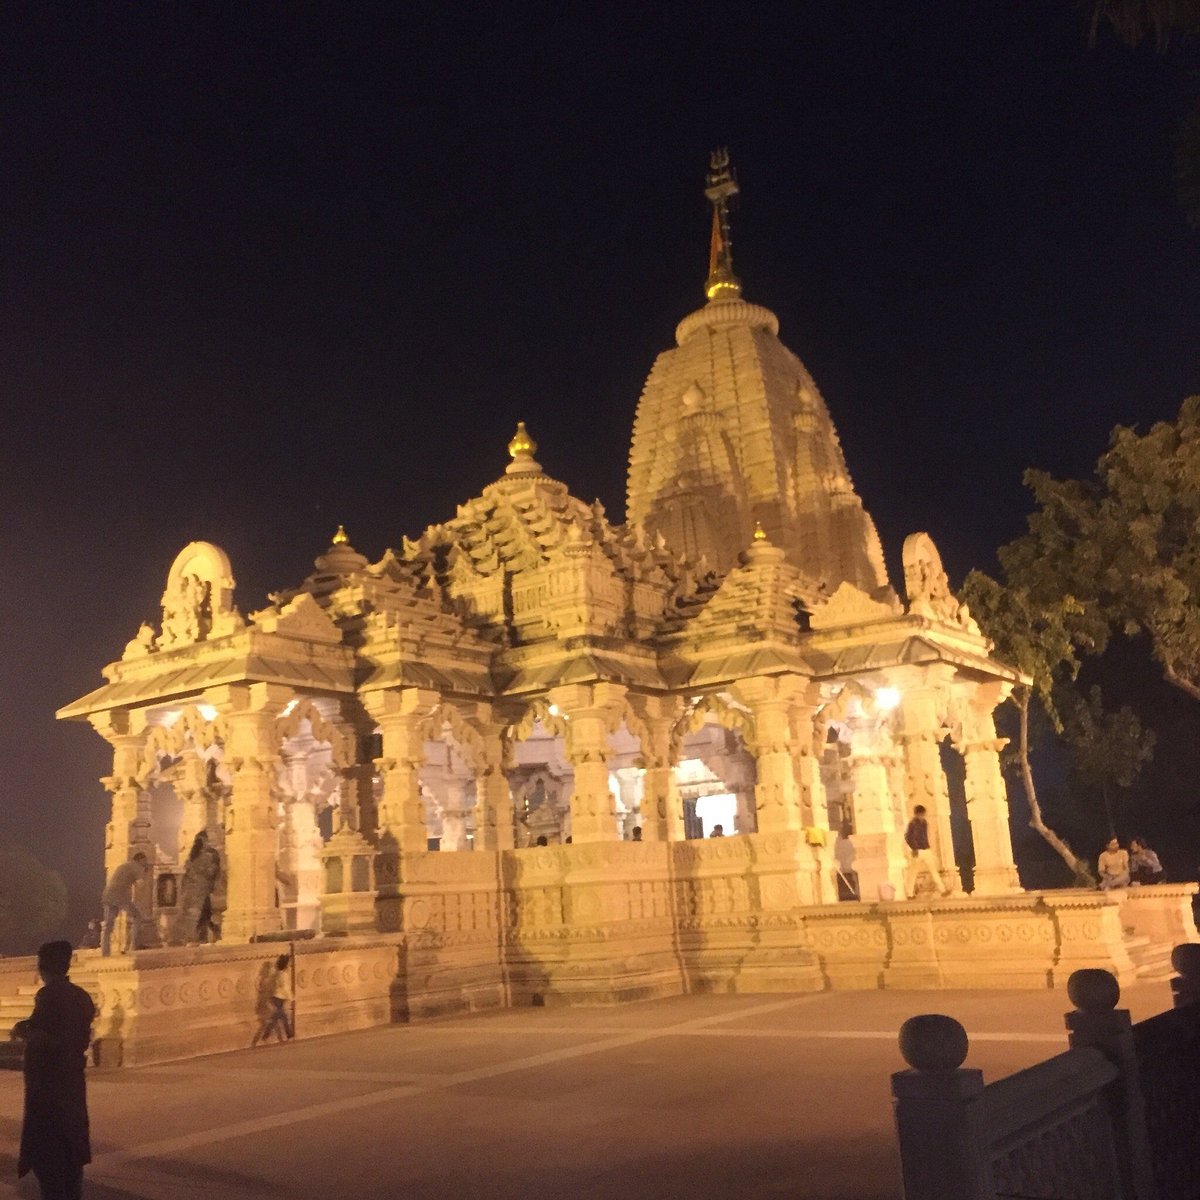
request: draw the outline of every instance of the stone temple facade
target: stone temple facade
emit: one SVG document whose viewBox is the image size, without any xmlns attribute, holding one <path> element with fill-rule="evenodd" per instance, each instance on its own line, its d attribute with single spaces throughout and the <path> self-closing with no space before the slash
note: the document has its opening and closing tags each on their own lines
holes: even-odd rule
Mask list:
<svg viewBox="0 0 1200 1200">
<path fill-rule="evenodd" d="M 243 985 L 264 955 L 251 944 L 277 937 L 301 939 L 298 1003 L 325 1029 L 479 1004 L 645 996 L 703 988 L 758 990 L 863 986 L 1049 985 L 1083 962 L 1129 972 L 1114 897 L 1019 891 L 993 711 L 1020 676 L 1001 662 L 950 589 L 932 538 L 916 532 L 903 543 L 903 586 L 892 589 L 876 529 L 854 489 L 827 405 L 768 310 L 743 299 L 731 263 L 727 201 L 736 184 L 719 157 L 709 178 L 714 233 L 705 305 L 684 318 L 649 374 L 634 424 L 624 525 L 542 470 L 532 438 L 519 424 L 504 470 L 451 516 L 369 561 L 340 529 L 307 578 L 245 615 L 235 606 L 233 567 L 217 545 L 190 543 L 169 567 L 160 619 L 143 625 L 97 689 L 58 713 L 89 724 L 113 746 L 106 869 L 143 850 L 156 866 L 141 895 L 143 952 L 92 963 L 115 1039 L 142 1046 L 141 1060 L 221 1044 L 219 1031 L 253 1018 Z M 224 858 L 222 943 L 188 948 L 174 911 L 185 852 L 201 829 Z M 968 896 L 955 852 L 945 760 L 960 758 L 973 861 Z M 936 878 L 911 874 L 902 833 L 916 803 L 927 807 Z M 859 900 L 840 899 L 834 836 L 848 829 Z M 184 1042 L 170 1010 L 187 987 L 194 1021 Z"/>
</svg>

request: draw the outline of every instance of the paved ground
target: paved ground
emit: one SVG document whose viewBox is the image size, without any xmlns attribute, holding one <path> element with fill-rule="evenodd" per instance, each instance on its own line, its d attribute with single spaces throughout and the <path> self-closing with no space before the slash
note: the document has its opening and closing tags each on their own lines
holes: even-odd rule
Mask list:
<svg viewBox="0 0 1200 1200">
<path fill-rule="evenodd" d="M 973 1036 L 969 1062 L 993 1079 L 1065 1049 L 1062 1015 L 1069 1005 L 1063 992 L 949 993 L 873 992 L 808 996 L 692 997 L 604 1009 L 525 1009 L 276 1045 L 184 1063 L 90 1076 L 94 1161 L 84 1189 L 89 1200 L 352 1200 L 511 1200 L 787 1197 L 796 1200 L 896 1200 L 900 1192 L 888 1087 L 888 1073 L 902 1066 L 894 1034 L 905 1016 L 937 1010 L 958 1017 Z M 21 1080 L 18 1073 L 0 1071 L 0 1179 L 12 1177 L 20 1122 Z M 1123 1000 L 1139 1019 L 1170 1005 L 1167 985 L 1144 985 L 1128 990 Z M 37 1195 L 29 1179 L 16 1188 L 0 1182 L 0 1198 Z"/>
</svg>

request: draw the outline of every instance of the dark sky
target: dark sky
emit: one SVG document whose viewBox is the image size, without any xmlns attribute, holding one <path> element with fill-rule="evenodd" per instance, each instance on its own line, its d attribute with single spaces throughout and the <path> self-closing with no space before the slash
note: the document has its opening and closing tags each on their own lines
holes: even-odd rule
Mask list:
<svg viewBox="0 0 1200 1200">
<path fill-rule="evenodd" d="M 244 611 L 260 607 L 266 591 L 300 581 L 340 520 L 370 556 L 452 512 L 502 471 L 515 420 L 527 420 L 547 469 L 620 518 L 629 432 L 642 381 L 681 317 L 701 303 L 708 231 L 702 179 L 710 147 L 730 145 L 744 191 L 735 218 L 735 261 L 748 297 L 777 311 L 784 340 L 812 369 L 837 422 L 853 477 L 878 524 L 894 574 L 903 536 L 928 528 L 956 580 L 1019 531 L 1027 507 L 1019 473 L 1034 464 L 1064 475 L 1088 472 L 1113 425 L 1167 418 L 1200 383 L 1200 236 L 1189 233 L 1173 194 L 1170 140 L 1200 66 L 1195 48 L 1129 51 L 1108 38 L 1089 51 L 1082 14 L 1068 2 L 718 4 L 714 6 L 290 3 L 5 5 L 0 40 L 0 393 L 4 398 L 0 617 L 0 840 L 26 844 L 88 896 L 98 884 L 107 799 L 95 780 L 111 765 L 104 743 L 86 727 L 54 725 L 53 709 L 100 684 L 99 670 L 157 607 L 170 558 L 190 538 L 213 539 L 231 553 Z"/>
</svg>

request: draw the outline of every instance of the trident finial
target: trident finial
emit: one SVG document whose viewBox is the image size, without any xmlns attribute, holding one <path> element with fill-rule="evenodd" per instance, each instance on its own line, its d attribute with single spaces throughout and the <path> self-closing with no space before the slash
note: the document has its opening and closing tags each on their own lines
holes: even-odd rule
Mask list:
<svg viewBox="0 0 1200 1200">
<path fill-rule="evenodd" d="M 731 298 L 741 295 L 741 285 L 733 271 L 729 213 L 729 201 L 740 192 L 727 149 L 721 148 L 711 154 L 706 195 L 713 207 L 709 270 L 705 290 L 708 299 Z"/>
</svg>

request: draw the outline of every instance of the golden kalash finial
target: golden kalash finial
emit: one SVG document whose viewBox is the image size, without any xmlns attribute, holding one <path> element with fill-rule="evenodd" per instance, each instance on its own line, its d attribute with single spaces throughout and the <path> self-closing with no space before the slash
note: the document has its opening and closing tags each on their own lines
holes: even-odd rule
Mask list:
<svg viewBox="0 0 1200 1200">
<path fill-rule="evenodd" d="M 705 292 L 709 300 L 738 297 L 741 293 L 741 285 L 732 269 L 732 246 L 730 232 L 730 201 L 740 192 L 727 149 L 719 149 L 712 152 L 705 193 L 713 207 L 709 270 L 705 286 Z"/>
<path fill-rule="evenodd" d="M 760 521 L 756 519 L 753 534 L 753 539 L 755 542 L 759 542 L 767 540 L 767 536 Z"/>
<path fill-rule="evenodd" d="M 515 460 L 519 458 L 531 458 L 537 449 L 537 444 L 528 433 L 524 421 L 519 421 L 515 435 L 508 444 L 509 456 Z"/>
<path fill-rule="evenodd" d="M 348 537 L 344 529 L 344 525 L 340 523 L 332 539 L 332 545 L 341 545 L 348 544 Z"/>
</svg>

